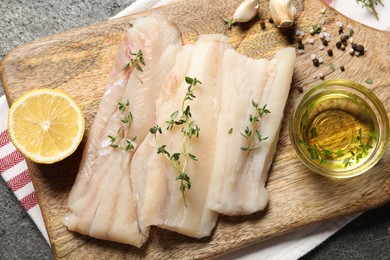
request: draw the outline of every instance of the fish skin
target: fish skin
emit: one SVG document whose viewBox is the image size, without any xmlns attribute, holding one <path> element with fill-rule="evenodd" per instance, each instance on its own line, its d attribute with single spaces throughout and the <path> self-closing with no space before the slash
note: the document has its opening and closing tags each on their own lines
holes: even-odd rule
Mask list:
<svg viewBox="0 0 390 260">
<path fill-rule="evenodd" d="M 177 53 L 182 47 L 181 33 L 175 24 L 159 15 L 135 19 L 125 38 L 119 48 L 107 85 L 106 90 L 102 98 L 85 146 L 78 174 L 69 196 L 68 201 L 69 212 L 64 218 L 64 223 L 70 230 L 94 237 L 133 245 L 139 247 L 145 242 L 148 237 L 149 227 L 139 226 L 136 211 L 136 203 L 132 193 L 130 164 L 134 151 L 123 152 L 110 146 L 108 135 L 116 135 L 118 129 L 123 126 L 121 119 L 131 111 L 133 115 L 133 121 L 125 138 L 129 139 L 136 136 L 135 148 L 136 150 L 147 134 L 149 127 L 155 120 L 155 101 L 159 92 L 160 84 L 172 66 Z M 142 66 L 143 72 L 136 69 L 124 69 L 126 64 L 130 61 L 130 53 L 136 53 L 142 49 L 146 66 Z M 124 114 L 119 111 L 117 103 L 129 100 L 130 104 Z"/>
</svg>

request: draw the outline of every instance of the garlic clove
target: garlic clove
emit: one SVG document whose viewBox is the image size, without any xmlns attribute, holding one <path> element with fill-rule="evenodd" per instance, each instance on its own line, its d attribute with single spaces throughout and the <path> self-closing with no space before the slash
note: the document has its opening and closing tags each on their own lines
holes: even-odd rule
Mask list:
<svg viewBox="0 0 390 260">
<path fill-rule="evenodd" d="M 283 28 L 287 28 L 292 26 L 294 22 L 293 20 L 283 20 L 278 27 Z"/>
<path fill-rule="evenodd" d="M 247 22 L 251 20 L 258 14 L 259 4 L 258 0 L 244 0 L 238 7 L 235 12 L 233 16 L 233 20 L 239 22 Z"/>
<path fill-rule="evenodd" d="M 291 3 L 291 0 L 270 0 L 269 7 L 271 16 L 276 26 L 280 28 L 286 28 L 292 26 L 294 23 L 295 18 L 296 14 L 296 10 L 295 6 Z"/>
</svg>

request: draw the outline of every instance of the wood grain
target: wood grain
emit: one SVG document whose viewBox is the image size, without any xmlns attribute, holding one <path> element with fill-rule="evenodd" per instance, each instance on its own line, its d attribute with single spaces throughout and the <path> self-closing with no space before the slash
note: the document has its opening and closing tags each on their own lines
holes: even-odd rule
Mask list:
<svg viewBox="0 0 390 260">
<path fill-rule="evenodd" d="M 329 45 L 333 50 L 334 57 L 327 56 L 325 50 L 318 50 L 320 42 L 318 35 L 309 36 L 315 39 L 314 45 L 305 45 L 305 53 L 298 56 L 289 98 L 286 108 L 276 155 L 269 176 L 267 185 L 270 195 L 269 206 L 262 212 L 243 217 L 220 217 L 217 227 L 211 237 L 197 240 L 156 228 L 152 228 L 150 239 L 141 249 L 126 245 L 95 239 L 67 231 L 62 221 L 66 210 L 67 198 L 74 181 L 87 135 L 97 109 L 118 45 L 135 15 L 105 22 L 37 40 L 14 50 L 7 55 L 0 65 L 1 77 L 7 98 L 10 104 L 23 93 L 32 89 L 45 87 L 62 89 L 74 97 L 84 111 L 87 124 L 87 132 L 81 145 L 73 155 L 61 162 L 51 165 L 40 165 L 30 162 L 28 164 L 47 228 L 54 253 L 57 259 L 109 258 L 114 259 L 156 259 L 167 258 L 194 259 L 214 257 L 259 241 L 294 230 L 309 224 L 380 206 L 390 201 L 390 153 L 388 149 L 378 164 L 365 175 L 345 180 L 328 179 L 311 172 L 299 161 L 289 141 L 287 124 L 292 107 L 300 95 L 298 87 L 308 88 L 320 82 L 312 76 L 322 72 L 327 79 L 349 79 L 363 84 L 367 78 L 372 78 L 375 84 L 367 85 L 385 105 L 388 115 L 390 111 L 390 48 L 383 48 L 383 43 L 390 43 L 390 34 L 372 29 L 359 24 L 328 8 L 324 15 L 319 10 L 325 5 L 318 0 L 295 1 L 299 11 L 297 29 L 309 32 L 311 26 L 325 19 L 328 32 L 333 36 Z M 259 18 L 228 31 L 220 17 L 230 17 L 241 1 L 205 0 L 188 0 L 140 14 L 144 15 L 153 12 L 163 13 L 176 22 L 183 34 L 184 42 L 194 42 L 200 33 L 225 33 L 237 50 L 251 57 L 272 57 L 276 50 L 285 46 L 296 46 L 294 30 L 283 33 L 266 22 L 267 29 L 262 30 L 259 25 Z M 354 40 L 370 49 L 363 57 L 355 57 L 335 48 L 338 35 L 335 20 L 354 26 Z M 317 68 L 313 66 L 310 57 L 313 52 L 324 59 L 324 63 Z M 268 19 L 267 1 L 261 1 L 261 16 Z M 331 71 L 328 66 L 332 62 L 337 70 Z M 342 65 L 346 67 L 345 73 L 337 69 Z"/>
</svg>

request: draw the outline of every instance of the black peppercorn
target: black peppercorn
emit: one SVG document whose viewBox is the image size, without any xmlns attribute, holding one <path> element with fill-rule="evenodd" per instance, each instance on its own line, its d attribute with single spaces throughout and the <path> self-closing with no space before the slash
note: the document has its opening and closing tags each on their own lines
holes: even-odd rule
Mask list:
<svg viewBox="0 0 390 260">
<path fill-rule="evenodd" d="M 341 64 L 340 69 L 343 73 L 345 71 L 345 67 L 342 65 Z"/>
<path fill-rule="evenodd" d="M 343 29 L 341 27 L 338 32 L 340 36 L 340 34 L 343 34 Z"/>
<path fill-rule="evenodd" d="M 299 93 L 303 93 L 303 87 L 300 86 L 297 88 Z"/>
<path fill-rule="evenodd" d="M 327 51 L 328 55 L 332 57 L 333 55 L 333 53 L 332 49 L 328 49 Z"/>
<path fill-rule="evenodd" d="M 270 17 L 268 21 L 271 23 L 274 23 L 273 19 L 271 18 Z"/>
<path fill-rule="evenodd" d="M 346 42 L 348 39 L 349 38 L 345 35 L 342 35 L 340 38 L 342 42 Z"/>
<path fill-rule="evenodd" d="M 260 21 L 260 25 L 263 30 L 266 29 L 266 26 L 264 21 Z"/>
<path fill-rule="evenodd" d="M 322 42 L 324 46 L 328 46 L 328 41 L 326 39 L 322 39 Z"/>
<path fill-rule="evenodd" d="M 301 43 L 298 44 L 298 49 L 303 50 L 304 50 L 304 45 Z"/>
<path fill-rule="evenodd" d="M 314 66 L 317 67 L 320 65 L 319 59 L 315 58 L 312 60 Z"/>
<path fill-rule="evenodd" d="M 336 46 L 339 50 L 340 49 L 342 44 L 341 41 L 337 41 L 339 42 L 336 42 Z"/>
<path fill-rule="evenodd" d="M 355 50 L 361 54 L 362 56 L 364 53 L 364 46 L 362 45 L 357 45 L 355 49 Z"/>
<path fill-rule="evenodd" d="M 297 42 L 299 43 L 297 44 L 302 44 L 302 38 L 298 38 Z"/>
<path fill-rule="evenodd" d="M 357 46 L 357 44 L 355 43 L 352 44 L 352 49 L 355 50 L 356 50 Z"/>
</svg>

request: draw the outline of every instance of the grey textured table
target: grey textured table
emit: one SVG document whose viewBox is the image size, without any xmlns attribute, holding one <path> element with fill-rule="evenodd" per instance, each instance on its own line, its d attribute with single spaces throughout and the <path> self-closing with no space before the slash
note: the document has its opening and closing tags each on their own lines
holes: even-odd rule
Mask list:
<svg viewBox="0 0 390 260">
<path fill-rule="evenodd" d="M 0 0 L 0 60 L 4 57 L 11 49 L 38 38 L 57 33 L 73 28 L 89 25 L 97 22 L 106 20 L 114 15 L 133 2 L 135 0 L 87 0 L 81 1 L 61 0 L 36 0 L 32 1 L 24 0 Z M 390 259 L 390 203 L 379 208 L 363 214 L 301 259 Z M 0 177 L 0 260 L 7 259 L 53 259 L 50 248 L 32 221 Z M 0 86 L 0 96 L 4 94 Z"/>
</svg>

